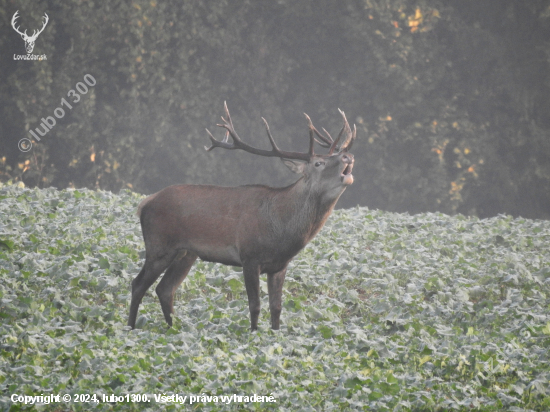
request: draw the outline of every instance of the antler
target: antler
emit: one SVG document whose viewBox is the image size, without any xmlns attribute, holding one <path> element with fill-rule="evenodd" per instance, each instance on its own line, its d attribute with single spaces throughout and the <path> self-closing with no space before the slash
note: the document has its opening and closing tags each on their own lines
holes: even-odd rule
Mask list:
<svg viewBox="0 0 550 412">
<path fill-rule="evenodd" d="M 12 19 L 11 23 L 13 28 L 16 32 L 22 36 L 28 37 L 26 33 L 26 29 L 24 33 L 19 30 L 19 27 L 21 26 L 16 27 L 16 21 L 19 16 L 18 15 L 18 9 L 13 16 Z"/>
<path fill-rule="evenodd" d="M 344 112 L 342 110 L 338 109 L 343 118 L 344 123 L 342 128 L 336 140 L 332 144 L 329 151 L 329 155 L 332 155 L 337 145 L 345 132 L 346 136 L 344 143 L 340 147 L 339 152 L 346 151 L 350 150 L 356 137 L 356 128 L 355 124 L 352 132 Z"/>
<path fill-rule="evenodd" d="M 36 39 L 40 33 L 44 30 L 49 20 L 48 14 L 44 13 L 43 19 L 46 19 L 45 20 L 41 29 L 37 32 L 37 30 L 33 30 L 33 35 L 29 36 L 26 33 L 27 29 L 23 32 L 22 33 L 19 29 L 20 26 L 16 27 L 16 21 L 18 18 L 18 9 L 13 16 L 11 22 L 13 29 L 27 40 L 31 41 L 36 40 Z"/>
<path fill-rule="evenodd" d="M 33 36 L 32 34 L 31 38 L 36 39 L 40 33 L 44 30 L 49 20 L 49 18 L 47 14 L 45 12 L 44 15 L 42 18 L 45 19 L 45 20 L 41 29 L 35 34 L 36 30 L 33 31 Z"/>
<path fill-rule="evenodd" d="M 311 120 L 309 116 L 305 113 L 304 114 L 305 116 L 308 121 L 309 128 L 311 133 L 309 134 L 314 133 L 323 141 L 321 142 L 316 139 L 313 140 L 323 147 L 328 148 L 332 145 L 333 141 L 333 140 L 329 133 L 323 128 L 323 130 L 327 135 L 328 137 L 323 136 L 313 125 Z"/>
<path fill-rule="evenodd" d="M 230 150 L 239 149 L 262 156 L 309 161 L 314 155 L 313 145 L 316 140 L 313 135 L 314 131 L 310 128 L 310 140 L 309 151 L 308 153 L 283 151 L 278 148 L 270 132 L 269 126 L 266 120 L 262 117 L 270 143 L 273 149 L 271 150 L 258 149 L 243 142 L 234 129 L 233 125 L 227 106 L 226 102 L 224 102 L 224 106 L 226 117 L 222 117 L 223 124 L 218 124 L 219 127 L 224 127 L 227 131 L 223 140 L 219 141 L 215 139 L 208 129 L 206 130 L 212 143 L 211 147 L 205 147 L 206 150 L 209 151 L 216 147 L 219 147 Z M 229 143 L 228 137 L 231 136 L 233 143 Z"/>
<path fill-rule="evenodd" d="M 226 133 L 223 139 L 219 141 L 215 139 L 208 129 L 206 130 L 212 143 L 210 147 L 205 147 L 206 151 L 210 151 L 216 147 L 219 147 L 230 150 L 240 149 L 250 153 L 268 157 L 276 157 L 308 161 L 314 156 L 314 143 L 316 142 L 323 147 L 330 148 L 328 155 L 332 155 L 345 132 L 346 136 L 344 142 L 339 148 L 338 153 L 349 151 L 356 137 L 356 129 L 355 124 L 352 131 L 346 118 L 345 114 L 342 110 L 338 109 L 344 120 L 344 124 L 336 140 L 333 140 L 329 133 L 323 128 L 326 137 L 315 128 L 309 116 L 304 113 L 308 122 L 310 139 L 309 149 L 308 153 L 283 151 L 278 148 L 270 132 L 269 126 L 266 120 L 262 117 L 271 146 L 273 150 L 258 149 L 243 142 L 235 131 L 227 106 L 225 101 L 224 106 L 226 117 L 222 117 L 223 123 L 216 125 L 226 129 Z M 229 136 L 231 136 L 233 143 L 229 143 Z M 316 140 L 315 135 L 321 140 Z"/>
</svg>

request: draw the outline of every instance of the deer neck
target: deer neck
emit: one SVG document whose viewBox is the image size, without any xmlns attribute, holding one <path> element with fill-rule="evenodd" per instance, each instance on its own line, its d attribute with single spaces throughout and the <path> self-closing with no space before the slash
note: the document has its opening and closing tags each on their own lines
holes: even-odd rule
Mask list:
<svg viewBox="0 0 550 412">
<path fill-rule="evenodd" d="M 334 207 L 341 193 L 338 193 L 336 197 L 328 195 L 321 190 L 316 190 L 315 186 L 306 178 L 302 177 L 298 181 L 282 190 L 276 197 L 274 206 L 276 210 L 274 216 L 277 220 L 276 224 L 280 224 L 293 232 L 297 236 L 303 238 L 306 244 L 321 229 Z"/>
</svg>

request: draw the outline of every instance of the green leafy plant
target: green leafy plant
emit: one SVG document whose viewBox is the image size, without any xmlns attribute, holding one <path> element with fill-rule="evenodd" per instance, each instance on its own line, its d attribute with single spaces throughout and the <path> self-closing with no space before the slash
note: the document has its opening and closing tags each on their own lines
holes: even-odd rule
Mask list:
<svg viewBox="0 0 550 412">
<path fill-rule="evenodd" d="M 500 216 L 484 220 L 433 213 L 412 216 L 358 208 L 335 211 L 324 229 L 295 259 L 286 277 L 281 331 L 269 330 L 269 315 L 265 280 L 261 286 L 263 295 L 260 330 L 250 334 L 246 294 L 239 269 L 199 261 L 176 295 L 174 327 L 167 329 L 154 292 L 145 296 L 138 329 L 130 331 L 126 326 L 131 281 L 142 265 L 143 244 L 135 209 L 142 197 L 126 190 L 117 195 L 104 191 L 35 189 L 13 186 L 0 186 L 0 240 L 9 247 L 0 247 L 0 410 L 25 410 L 29 407 L 10 401 L 10 394 L 38 395 L 45 393 L 105 395 L 150 394 L 152 402 L 94 403 L 93 410 L 173 410 L 174 403 L 156 403 L 152 395 L 171 394 L 216 396 L 238 394 L 274 395 L 275 403 L 226 404 L 204 401 L 192 405 L 203 410 L 391 410 L 414 411 L 471 410 L 483 411 L 518 410 L 546 411 L 550 406 L 549 388 L 550 302 L 550 222 Z M 90 404 L 70 403 L 71 410 L 89 410 Z"/>
</svg>

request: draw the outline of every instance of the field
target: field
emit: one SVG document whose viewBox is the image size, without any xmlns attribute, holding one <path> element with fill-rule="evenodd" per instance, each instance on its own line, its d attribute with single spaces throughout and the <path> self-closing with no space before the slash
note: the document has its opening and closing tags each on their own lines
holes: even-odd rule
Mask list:
<svg viewBox="0 0 550 412">
<path fill-rule="evenodd" d="M 135 209 L 142 197 L 130 192 L 113 193 L 82 190 L 29 189 L 2 185 L 0 193 L 0 410 L 152 410 L 403 411 L 550 411 L 550 222 L 500 216 L 487 220 L 439 214 L 405 215 L 358 208 L 335 211 L 322 231 L 291 263 L 284 288 L 281 330 L 270 330 L 265 277 L 262 283 L 262 308 L 258 332 L 250 333 L 246 294 L 240 269 L 198 261 L 176 295 L 174 328 L 167 328 L 153 286 L 141 304 L 137 330 L 126 328 L 131 281 L 143 264 L 144 248 Z M 70 395 L 71 402 L 25 405 L 23 396 Z"/>
</svg>

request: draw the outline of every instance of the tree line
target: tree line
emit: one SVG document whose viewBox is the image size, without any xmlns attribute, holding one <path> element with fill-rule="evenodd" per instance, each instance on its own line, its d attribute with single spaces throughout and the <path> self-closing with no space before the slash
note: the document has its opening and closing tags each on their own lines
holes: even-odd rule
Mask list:
<svg viewBox="0 0 550 412">
<path fill-rule="evenodd" d="M 358 139 L 353 148 L 355 184 L 345 192 L 339 206 L 363 205 L 398 212 L 440 211 L 485 217 L 503 213 L 533 218 L 550 218 L 550 7 L 544 0 L 468 1 L 432 0 L 354 0 L 339 2 L 328 0 L 215 2 L 142 0 L 101 2 L 48 0 L 19 5 L 9 0 L 0 0 L 0 49 L 2 56 L 0 83 L 0 180 L 23 181 L 27 186 L 84 187 L 116 191 L 125 188 L 148 194 L 174 183 L 196 183 L 230 185 L 259 183 L 283 186 L 294 179 L 277 160 L 260 159 L 248 154 L 218 150 L 205 152 L 208 141 L 205 127 L 223 137 L 216 125 L 226 100 L 238 132 L 248 143 L 269 148 L 261 117 L 266 118 L 279 147 L 304 151 L 308 145 L 307 123 L 302 113 L 309 113 L 315 125 L 336 133 L 341 126 L 337 107 L 358 127 Z M 12 57 L 26 54 L 24 43 L 9 23 L 19 9 L 19 25 L 29 33 L 41 26 L 45 12 L 50 20 L 37 39 L 34 52 L 47 58 L 33 62 Z M 17 143 L 26 137 L 32 141 L 32 150 L 20 151 Z M 50 116 L 55 122 L 42 137 L 39 132 Z M 84 81 L 85 75 L 95 80 L 94 87 Z"/>
</svg>

